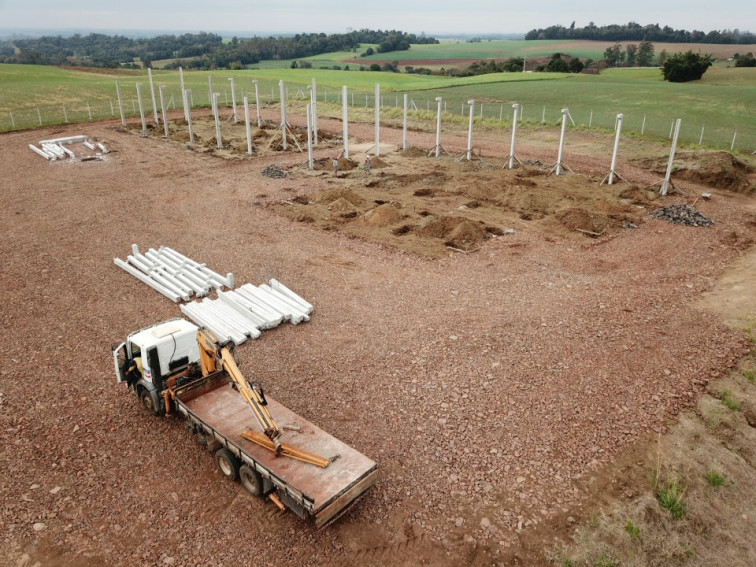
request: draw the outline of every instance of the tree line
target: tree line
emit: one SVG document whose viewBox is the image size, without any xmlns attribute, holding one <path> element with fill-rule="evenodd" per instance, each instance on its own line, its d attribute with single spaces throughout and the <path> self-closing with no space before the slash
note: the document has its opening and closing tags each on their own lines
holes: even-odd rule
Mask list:
<svg viewBox="0 0 756 567">
<path fill-rule="evenodd" d="M 546 28 L 530 30 L 525 36 L 525 40 L 538 40 L 555 39 L 562 40 L 573 39 L 607 41 L 641 41 L 677 43 L 745 44 L 751 44 L 756 43 L 756 35 L 750 32 L 736 29 L 730 30 L 714 30 L 707 33 L 697 30 L 690 31 L 673 29 L 669 26 L 660 27 L 657 23 L 643 26 L 633 21 L 623 25 L 614 24 L 605 26 L 596 26 L 592 21 L 585 27 L 575 27 L 574 20 L 569 28 L 557 24 Z"/>
<path fill-rule="evenodd" d="M 225 43 L 220 35 L 208 33 L 174 35 L 168 34 L 150 38 L 133 39 L 124 36 L 93 33 L 86 35 L 76 34 L 70 37 L 46 36 L 34 39 L 20 39 L 0 41 L 0 63 L 89 66 L 94 67 L 149 66 L 153 60 L 175 59 L 172 65 L 199 69 L 238 68 L 265 60 L 294 59 L 338 51 L 356 51 L 362 43 L 378 44 L 378 52 L 406 50 L 413 44 L 439 43 L 437 39 L 423 34 L 417 35 L 395 30 L 375 30 L 363 29 L 341 34 L 307 33 L 293 36 L 234 38 Z"/>
</svg>

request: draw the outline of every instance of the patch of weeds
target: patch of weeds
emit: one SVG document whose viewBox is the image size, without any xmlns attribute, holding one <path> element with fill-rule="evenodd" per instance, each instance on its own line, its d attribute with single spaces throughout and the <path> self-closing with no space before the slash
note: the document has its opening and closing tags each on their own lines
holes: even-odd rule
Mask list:
<svg viewBox="0 0 756 567">
<path fill-rule="evenodd" d="M 620 564 L 603 553 L 601 556 L 597 558 L 594 562 L 594 567 L 618 567 Z"/>
<path fill-rule="evenodd" d="M 630 519 L 627 519 L 625 525 L 625 529 L 632 539 L 640 539 L 640 528 L 633 523 Z"/>
<path fill-rule="evenodd" d="M 576 564 L 570 559 L 565 559 L 562 563 L 562 567 L 576 567 Z"/>
<path fill-rule="evenodd" d="M 729 389 L 725 389 L 720 395 L 720 399 L 725 406 L 729 409 L 733 411 L 740 411 L 740 403 L 732 397 L 732 393 Z"/>
<path fill-rule="evenodd" d="M 598 516 L 594 514 L 589 518 L 588 525 L 589 528 L 594 530 L 599 528 L 600 527 L 600 523 L 599 518 Z"/>
<path fill-rule="evenodd" d="M 753 383 L 756 382 L 756 371 L 752 370 L 748 370 L 742 369 L 741 373 L 748 381 Z"/>
<path fill-rule="evenodd" d="M 715 487 L 724 485 L 726 479 L 718 472 L 713 470 L 706 473 L 705 478 L 710 486 Z"/>
<path fill-rule="evenodd" d="M 676 478 L 666 482 L 666 484 L 657 488 L 657 498 L 661 506 L 665 509 L 669 511 L 673 518 L 678 519 L 682 518 L 685 513 L 685 506 L 684 497 L 685 489 Z"/>
</svg>

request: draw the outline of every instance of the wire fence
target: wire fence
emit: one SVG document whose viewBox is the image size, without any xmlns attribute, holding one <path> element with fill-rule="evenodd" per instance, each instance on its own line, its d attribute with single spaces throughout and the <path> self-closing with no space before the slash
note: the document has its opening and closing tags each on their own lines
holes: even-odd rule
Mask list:
<svg viewBox="0 0 756 567">
<path fill-rule="evenodd" d="M 51 104 L 9 110 L 0 114 L 0 131 L 22 130 L 54 125 L 82 123 L 121 117 L 115 84 L 112 97 L 60 104 Z M 558 124 L 562 118 L 562 107 L 550 106 L 535 100 L 475 102 L 474 115 L 476 121 L 511 126 L 513 115 L 512 103 L 520 104 L 520 119 L 521 123 L 551 125 Z M 716 149 L 751 153 L 756 151 L 756 133 L 748 130 L 740 131 L 703 122 L 695 123 L 683 120 L 679 138 L 680 142 Z M 656 138 L 671 139 L 676 116 L 662 116 L 651 108 L 646 113 L 624 114 L 623 132 Z M 611 130 L 615 129 L 617 113 L 604 110 L 596 110 L 577 103 L 568 107 L 571 127 Z M 246 96 L 251 106 L 256 103 L 254 87 L 248 84 L 231 89 L 231 84 L 219 81 L 213 91 L 219 93 L 218 106 L 228 108 L 235 102 L 240 109 Z M 469 116 L 469 100 L 475 98 L 472 90 L 460 89 L 442 100 L 442 112 L 449 119 Z M 410 114 L 416 117 L 429 112 L 435 117 L 438 105 L 434 91 L 408 92 Z M 209 83 L 187 84 L 189 106 L 194 109 L 211 107 L 211 88 Z M 375 90 L 348 90 L 346 103 L 353 108 L 375 109 Z M 123 114 L 126 120 L 140 117 L 138 97 L 133 85 L 122 86 Z M 280 87 L 275 81 L 260 81 L 257 90 L 261 105 L 280 104 Z M 161 112 L 157 87 L 154 102 L 149 83 L 141 86 L 145 116 L 150 120 Z M 287 102 L 294 104 L 311 100 L 310 84 L 286 84 Z M 165 86 L 163 94 L 166 110 L 183 110 L 183 98 L 179 85 Z M 316 87 L 318 103 L 342 105 L 342 90 L 325 87 Z M 403 109 L 404 93 L 390 92 L 380 96 L 381 109 Z"/>
</svg>

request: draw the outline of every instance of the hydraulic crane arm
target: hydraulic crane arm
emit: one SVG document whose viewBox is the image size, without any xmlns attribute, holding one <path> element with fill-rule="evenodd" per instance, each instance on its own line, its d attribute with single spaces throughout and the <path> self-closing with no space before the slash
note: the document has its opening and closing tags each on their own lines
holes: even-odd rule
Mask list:
<svg viewBox="0 0 756 567">
<path fill-rule="evenodd" d="M 221 369 L 225 370 L 234 382 L 236 387 L 252 410 L 264 433 L 273 443 L 277 454 L 281 449 L 280 438 L 282 431 L 269 412 L 262 390 L 250 384 L 242 374 L 229 348 L 221 345 L 217 338 L 208 329 L 199 329 L 197 336 L 197 340 L 200 347 L 200 355 L 203 375 L 208 375 Z"/>
</svg>

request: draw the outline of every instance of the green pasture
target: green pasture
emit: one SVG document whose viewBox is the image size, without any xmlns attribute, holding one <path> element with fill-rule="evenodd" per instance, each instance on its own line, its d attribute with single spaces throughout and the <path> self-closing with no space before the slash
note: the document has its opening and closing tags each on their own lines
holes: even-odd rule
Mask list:
<svg viewBox="0 0 756 567">
<path fill-rule="evenodd" d="M 313 77 L 317 80 L 319 102 L 339 105 L 342 86 L 348 86 L 350 104 L 373 107 L 375 83 L 380 83 L 384 107 L 400 106 L 403 93 L 407 93 L 418 111 L 436 110 L 435 97 L 442 96 L 446 112 L 464 116 L 469 111 L 465 101 L 475 99 L 478 118 L 506 126 L 511 120 L 513 103 L 522 104 L 524 122 L 551 127 L 561 119 L 561 108 L 568 107 L 577 127 L 613 128 L 617 113 L 624 114 L 624 131 L 667 138 L 673 119 L 682 118 L 682 140 L 698 143 L 701 129 L 705 129 L 704 144 L 728 149 L 733 136 L 737 131 L 737 148 L 756 150 L 756 116 L 752 111 L 756 98 L 756 69 L 716 67 L 710 70 L 701 81 L 681 84 L 665 83 L 658 69 L 609 69 L 598 75 L 584 75 L 537 73 L 504 73 L 462 78 L 377 72 L 309 69 L 253 69 L 237 71 L 188 71 L 184 73 L 186 88 L 191 89 L 193 107 L 209 106 L 209 79 L 213 81 L 213 91 L 220 93 L 220 105 L 230 106 L 232 98 L 230 77 L 234 79 L 237 104 L 246 96 L 254 104 L 254 79 L 258 80 L 261 103 L 276 103 L 279 98 L 279 79 L 284 81 L 291 104 L 309 99 L 308 87 Z M 121 84 L 125 111 L 129 119 L 139 118 L 135 84 L 140 82 L 148 116 L 153 111 L 147 72 L 121 69 L 117 74 L 78 71 L 44 66 L 0 65 L 0 132 L 60 123 L 119 117 L 115 81 Z M 163 85 L 168 108 L 181 108 L 179 71 L 154 70 L 153 75 L 156 92 Z"/>
</svg>

